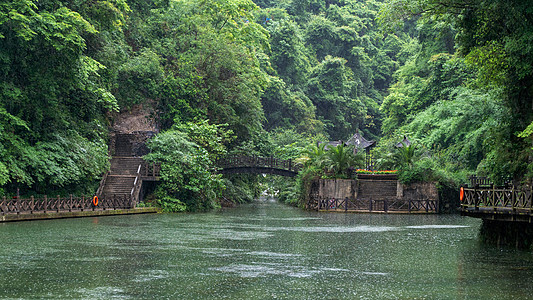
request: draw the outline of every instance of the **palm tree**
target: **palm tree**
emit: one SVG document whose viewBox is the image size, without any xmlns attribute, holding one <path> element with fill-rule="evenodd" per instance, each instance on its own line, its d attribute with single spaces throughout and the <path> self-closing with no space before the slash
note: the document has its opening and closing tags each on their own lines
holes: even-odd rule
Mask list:
<svg viewBox="0 0 533 300">
<path fill-rule="evenodd" d="M 323 168 L 325 163 L 326 157 L 326 151 L 325 149 L 326 143 L 321 143 L 323 144 L 319 144 L 315 145 L 309 149 L 304 152 L 307 156 L 307 160 L 305 163 L 306 166 L 310 166 L 312 165 L 321 168 Z"/>
<path fill-rule="evenodd" d="M 327 153 L 329 167 L 328 165 L 328 170 L 333 171 L 336 176 L 350 177 L 349 171 L 349 167 L 353 166 L 354 158 L 350 149 L 346 147 L 342 144 L 330 149 Z"/>
<path fill-rule="evenodd" d="M 394 155 L 394 159 L 397 166 L 403 168 L 410 168 L 412 167 L 415 156 L 415 152 L 416 148 L 414 144 L 408 145 L 408 146 L 402 143 L 403 147 L 399 147 Z"/>
</svg>

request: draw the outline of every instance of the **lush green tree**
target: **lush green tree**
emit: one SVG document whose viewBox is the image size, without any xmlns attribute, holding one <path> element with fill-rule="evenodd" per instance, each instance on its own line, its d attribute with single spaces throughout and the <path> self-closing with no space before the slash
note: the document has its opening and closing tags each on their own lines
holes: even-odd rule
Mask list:
<svg viewBox="0 0 533 300">
<path fill-rule="evenodd" d="M 161 182 L 156 193 L 160 205 L 166 211 L 194 211 L 211 209 L 219 206 L 217 199 L 221 194 L 224 187 L 224 183 L 220 174 L 215 174 L 214 162 L 210 159 L 224 152 L 223 140 L 227 133 L 221 133 L 218 126 L 211 126 L 204 122 L 199 124 L 189 123 L 166 131 L 151 139 L 148 145 L 152 152 L 144 157 L 150 161 L 161 163 Z M 196 144 L 195 140 L 203 145 Z"/>
<path fill-rule="evenodd" d="M 333 172 L 336 178 L 350 178 L 351 176 L 350 167 L 361 167 L 359 166 L 355 166 L 355 158 L 353 154 L 353 149 L 347 147 L 343 144 L 341 144 L 332 148 L 327 151 L 327 159 L 328 157 L 327 167 L 330 172 Z"/>
<path fill-rule="evenodd" d="M 35 192 L 44 192 L 94 182 L 95 174 L 100 174 L 106 169 L 107 146 L 102 138 L 104 133 L 103 120 L 106 112 L 117 109 L 117 102 L 110 89 L 101 76 L 107 67 L 87 54 L 87 40 L 98 34 L 96 27 L 80 14 L 59 1 L 13 1 L 0 3 L 0 107 L 1 115 L 0 122 L 1 132 L 0 163 L 9 171 L 1 175 L 1 181 L 12 192 L 18 188 Z"/>
<path fill-rule="evenodd" d="M 310 69 L 310 63 L 306 53 L 303 39 L 298 24 L 289 19 L 281 19 L 283 20 L 273 22 L 269 27 L 271 51 L 270 59 L 279 77 L 289 84 L 300 84 L 305 81 Z"/>
<path fill-rule="evenodd" d="M 162 63 L 167 77 L 164 81 L 159 101 L 162 120 L 172 120 L 165 125 L 171 126 L 173 120 L 192 121 L 197 118 L 202 119 L 208 118 L 212 124 L 227 123 L 240 141 L 245 140 L 261 128 L 261 123 L 264 118 L 260 101 L 260 97 L 268 83 L 268 77 L 260 67 L 259 55 L 268 49 L 268 33 L 258 24 L 248 21 L 253 19 L 252 11 L 257 8 L 252 1 L 186 1 L 170 3 L 169 7 L 154 11 L 150 19 L 149 48 L 159 56 L 163 58 Z"/>
<path fill-rule="evenodd" d="M 456 43 L 460 54 L 465 57 L 466 62 L 478 70 L 479 85 L 486 89 L 494 88 L 503 90 L 500 98 L 509 112 L 500 119 L 496 130 L 484 141 L 490 147 L 484 161 L 487 172 L 497 179 L 507 173 L 519 179 L 527 170 L 530 155 L 530 144 L 516 136 L 516 132 L 523 132 L 533 119 L 531 96 L 533 80 L 533 51 L 524 45 L 530 44 L 532 27 L 528 25 L 533 18 L 532 4 L 526 1 L 485 1 L 477 0 L 465 2 L 451 0 L 439 1 L 435 0 L 415 1 L 394 0 L 388 2 L 382 12 L 383 23 L 392 24 L 394 20 L 402 20 L 407 17 L 420 16 L 425 19 L 437 18 L 448 22 L 457 29 Z"/>
<path fill-rule="evenodd" d="M 267 119 L 264 125 L 265 130 L 273 130 L 277 128 L 282 128 L 286 129 L 293 128 L 300 132 L 315 134 L 322 132 L 323 126 L 321 122 L 316 119 L 316 108 L 304 92 L 300 90 L 294 91 L 289 89 L 283 80 L 273 77 L 269 86 L 262 97 L 262 104 L 265 115 Z"/>
<path fill-rule="evenodd" d="M 346 62 L 343 58 L 335 58 L 327 56 L 313 71 L 307 85 L 307 92 L 313 102 L 317 108 L 317 113 L 325 125 L 330 137 L 334 139 L 345 139 L 355 132 L 356 129 L 364 124 L 366 113 L 366 107 L 358 97 L 358 86 L 357 82 L 353 80 L 353 74 L 350 69 L 345 66 Z"/>
</svg>

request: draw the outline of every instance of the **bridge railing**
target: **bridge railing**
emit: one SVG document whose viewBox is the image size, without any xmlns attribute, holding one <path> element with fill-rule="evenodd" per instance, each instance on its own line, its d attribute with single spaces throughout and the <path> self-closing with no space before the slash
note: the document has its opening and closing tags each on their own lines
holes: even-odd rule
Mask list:
<svg viewBox="0 0 533 300">
<path fill-rule="evenodd" d="M 218 160 L 217 165 L 222 168 L 252 167 L 259 167 L 272 168 L 291 171 L 298 173 L 302 167 L 301 164 L 296 163 L 292 160 L 283 160 L 272 157 L 249 156 L 243 155 L 234 155 L 222 158 Z"/>
<path fill-rule="evenodd" d="M 126 195 L 119 195 L 104 198 L 100 196 L 96 206 L 92 196 L 86 197 L 87 196 L 75 197 L 71 195 L 67 197 L 49 197 L 45 196 L 41 198 L 34 198 L 33 196 L 29 198 L 24 198 L 8 199 L 4 196 L 0 201 L 0 215 L 11 214 L 21 214 L 69 212 L 76 211 L 96 210 L 119 209 L 124 209 L 133 208 L 134 204 L 131 197 Z"/>
<path fill-rule="evenodd" d="M 463 188 L 463 198 L 461 202 L 461 208 L 463 212 L 473 211 L 486 213 L 488 214 L 497 212 L 516 213 L 526 213 L 531 214 L 533 211 L 533 192 L 531 189 L 517 188 L 512 188 L 508 189 L 502 188 L 494 188 Z"/>
</svg>

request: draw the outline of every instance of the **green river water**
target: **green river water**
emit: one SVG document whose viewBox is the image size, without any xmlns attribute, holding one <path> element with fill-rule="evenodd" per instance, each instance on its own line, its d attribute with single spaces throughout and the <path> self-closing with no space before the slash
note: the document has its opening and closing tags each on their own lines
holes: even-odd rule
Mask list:
<svg viewBox="0 0 533 300">
<path fill-rule="evenodd" d="M 481 220 L 453 215 L 391 215 L 327 213 L 308 212 L 271 201 L 258 201 L 236 208 L 201 214 L 160 214 L 53 220 L 0 224 L 0 298 L 19 299 L 241 299 L 533 299 L 533 256 L 530 252 L 484 246 L 477 241 Z"/>
</svg>

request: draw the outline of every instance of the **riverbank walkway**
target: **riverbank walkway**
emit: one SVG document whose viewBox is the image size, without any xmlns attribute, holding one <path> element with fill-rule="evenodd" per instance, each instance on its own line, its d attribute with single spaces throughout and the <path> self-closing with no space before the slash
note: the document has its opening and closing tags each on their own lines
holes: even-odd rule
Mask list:
<svg viewBox="0 0 533 300">
<path fill-rule="evenodd" d="M 56 197 L 50 198 L 46 196 L 39 198 L 34 197 L 22 199 L 17 198 L 11 199 L 4 198 L 0 200 L 0 222 L 23 221 L 50 219 L 102 216 L 154 213 L 160 212 L 160 208 L 146 207 L 133 207 L 131 197 L 109 197 L 104 199 L 100 199 L 93 197 L 75 197 L 71 195 L 67 197 Z"/>
</svg>

